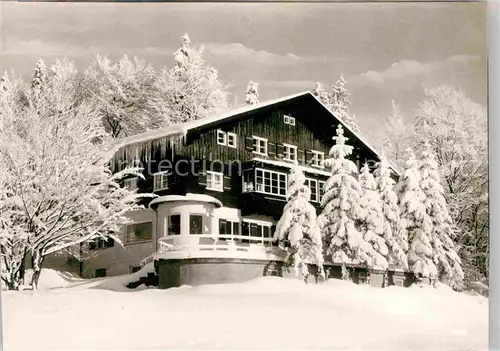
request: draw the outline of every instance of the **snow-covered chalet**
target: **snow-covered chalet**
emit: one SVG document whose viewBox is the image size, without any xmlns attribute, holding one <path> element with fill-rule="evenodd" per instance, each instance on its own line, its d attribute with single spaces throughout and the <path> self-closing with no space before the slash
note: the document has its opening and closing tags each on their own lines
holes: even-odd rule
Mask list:
<svg viewBox="0 0 500 351">
<path fill-rule="evenodd" d="M 160 287 L 240 281 L 264 275 L 280 275 L 279 268 L 286 254 L 272 243 L 274 228 L 282 213 L 286 200 L 287 177 L 293 162 L 298 161 L 305 173 L 311 192 L 311 203 L 317 207 L 319 214 L 323 185 L 329 174 L 322 166 L 322 162 L 332 145 L 336 127 L 342 123 L 309 91 L 271 101 L 247 106 L 206 118 L 138 134 L 119 140 L 120 148 L 111 164 L 114 172 L 139 160 L 144 170 L 144 179 L 134 178 L 125 179 L 123 185 L 145 193 L 153 193 L 158 196 L 144 202 L 145 209 L 128 215 L 134 222 L 123 229 L 122 245 L 101 240 L 88 244 L 93 257 L 83 262 L 60 262 L 84 277 L 95 277 L 119 275 L 137 271 L 147 262 L 155 262 Z M 366 161 L 379 159 L 377 152 L 344 124 L 345 134 L 354 149 L 352 159 L 360 167 Z"/>
</svg>

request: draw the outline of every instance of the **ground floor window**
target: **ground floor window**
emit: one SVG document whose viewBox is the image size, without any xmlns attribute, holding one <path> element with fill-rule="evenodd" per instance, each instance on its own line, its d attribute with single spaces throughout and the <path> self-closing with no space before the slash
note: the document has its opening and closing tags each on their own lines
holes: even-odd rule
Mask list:
<svg viewBox="0 0 500 351">
<path fill-rule="evenodd" d="M 191 215 L 189 216 L 190 230 L 190 234 L 202 234 L 203 215 Z"/>
<path fill-rule="evenodd" d="M 143 242 L 152 240 L 152 222 L 144 222 L 140 223 L 135 223 L 127 226 L 126 238 L 125 243 L 129 244 L 134 243 Z"/>
<path fill-rule="evenodd" d="M 219 235 L 222 235 L 227 237 L 219 238 L 222 240 L 228 240 L 227 236 L 240 236 L 240 222 L 227 219 L 219 219 Z"/>
<path fill-rule="evenodd" d="M 174 215 L 172 215 L 168 216 L 168 235 L 180 235 L 181 231 L 181 216 L 178 214 Z"/>
<path fill-rule="evenodd" d="M 140 270 L 141 268 L 141 266 L 136 266 L 132 265 L 131 267 L 130 265 L 129 271 L 130 273 L 134 273 Z"/>
<path fill-rule="evenodd" d="M 104 268 L 98 268 L 100 269 L 95 269 L 95 273 L 94 274 L 95 278 L 104 277 L 106 277 L 106 269 Z"/>
<path fill-rule="evenodd" d="M 244 220 L 242 224 L 242 236 L 249 237 L 249 239 L 243 239 L 243 243 L 270 243 L 273 235 L 273 227 L 272 223 L 259 223 L 246 221 Z"/>
</svg>

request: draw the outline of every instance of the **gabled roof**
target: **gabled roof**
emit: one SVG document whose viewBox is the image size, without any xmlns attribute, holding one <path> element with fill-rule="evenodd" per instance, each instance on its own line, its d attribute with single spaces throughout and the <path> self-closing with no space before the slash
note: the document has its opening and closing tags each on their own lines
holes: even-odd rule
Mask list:
<svg viewBox="0 0 500 351">
<path fill-rule="evenodd" d="M 235 116 L 274 105 L 300 97 L 309 96 L 313 98 L 320 105 L 346 129 L 352 134 L 372 152 L 380 158 L 381 154 L 374 149 L 361 135 L 350 128 L 335 115 L 322 101 L 309 91 L 305 91 L 299 93 L 268 101 L 253 105 L 245 106 L 209 116 L 201 119 L 178 124 L 149 131 L 119 139 L 115 141 L 123 152 L 124 147 L 130 150 L 137 150 L 141 144 L 147 143 L 156 144 L 166 144 L 166 142 L 174 143 L 184 139 L 189 131 L 228 120 Z M 398 169 L 388 161 L 391 168 L 396 175 L 400 175 Z"/>
</svg>

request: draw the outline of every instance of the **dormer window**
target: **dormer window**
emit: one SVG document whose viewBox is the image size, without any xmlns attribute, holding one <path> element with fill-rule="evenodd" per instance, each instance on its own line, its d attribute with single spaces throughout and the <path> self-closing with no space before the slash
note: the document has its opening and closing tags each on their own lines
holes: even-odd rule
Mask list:
<svg viewBox="0 0 500 351">
<path fill-rule="evenodd" d="M 217 129 L 217 144 L 220 145 L 226 146 L 227 140 L 227 136 L 226 132 L 223 131 L 219 129 L 218 131 Z"/>
<path fill-rule="evenodd" d="M 312 154 L 312 163 L 311 165 L 315 167 L 319 167 L 323 168 L 324 156 L 324 152 L 317 151 L 313 150 L 311 150 Z"/>
<path fill-rule="evenodd" d="M 297 146 L 292 145 L 288 144 L 283 144 L 284 152 L 284 157 L 283 159 L 287 161 L 296 161 L 297 159 Z"/>
<path fill-rule="evenodd" d="M 268 140 L 257 136 L 253 136 L 253 152 L 256 154 L 267 156 L 268 152 Z"/>
<path fill-rule="evenodd" d="M 287 124 L 294 126 L 295 126 L 295 118 L 287 115 L 284 115 L 284 123 Z"/>
</svg>

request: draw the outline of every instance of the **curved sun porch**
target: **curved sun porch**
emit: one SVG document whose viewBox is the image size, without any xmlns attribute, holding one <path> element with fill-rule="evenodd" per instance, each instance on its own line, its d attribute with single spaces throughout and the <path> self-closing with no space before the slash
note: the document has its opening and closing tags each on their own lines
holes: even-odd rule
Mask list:
<svg viewBox="0 0 500 351">
<path fill-rule="evenodd" d="M 216 209 L 222 208 L 222 203 L 214 197 L 200 194 L 187 194 L 185 195 L 172 195 L 162 196 L 152 200 L 148 207 L 156 211 L 156 230 L 157 246 L 154 254 L 143 259 L 141 263 L 143 265 L 154 260 L 174 260 L 195 258 L 206 259 L 224 259 L 278 261 L 283 261 L 286 255 L 284 251 L 278 247 L 272 245 L 272 234 L 269 230 L 266 236 L 241 235 L 241 231 L 236 234 L 221 234 L 219 230 L 219 217 L 216 213 Z"/>
</svg>

